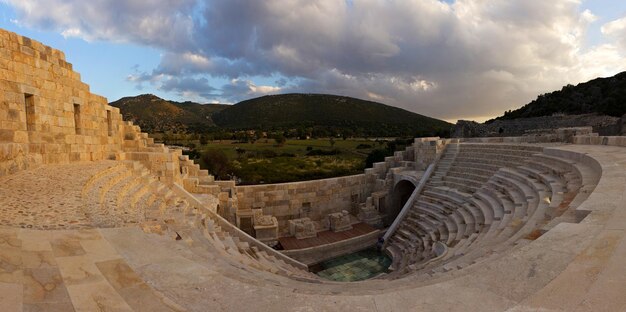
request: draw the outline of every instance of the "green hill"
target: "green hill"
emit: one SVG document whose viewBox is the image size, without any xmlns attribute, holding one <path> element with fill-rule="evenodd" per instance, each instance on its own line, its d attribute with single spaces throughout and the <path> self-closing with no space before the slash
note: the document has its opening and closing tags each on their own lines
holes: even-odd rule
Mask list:
<svg viewBox="0 0 626 312">
<path fill-rule="evenodd" d="M 189 102 L 180 103 L 161 99 L 153 95 L 144 95 L 123 98 L 109 104 L 120 108 L 125 119 L 133 121 L 148 132 L 180 131 L 193 132 L 209 132 L 218 128 L 226 130 L 242 130 L 255 129 L 272 131 L 291 130 L 296 129 L 319 136 L 328 136 L 338 134 L 350 136 L 416 136 L 447 135 L 452 125 L 444 121 L 420 115 L 398 108 L 374 102 L 334 95 L 312 94 L 286 94 L 261 97 L 244 101 L 234 105 L 200 104 Z"/>
<path fill-rule="evenodd" d="M 438 134 L 443 135 L 449 131 L 451 125 L 444 121 L 424 116 L 398 108 L 374 102 L 341 96 L 320 94 L 285 94 L 265 96 L 244 101 L 227 108 L 214 115 L 213 119 L 218 126 L 233 129 L 259 129 L 268 130 L 302 128 L 310 128 L 321 131 L 346 131 L 355 135 L 380 136 L 421 136 Z"/>
<path fill-rule="evenodd" d="M 110 105 L 120 108 L 125 120 L 132 121 L 139 126 L 145 131 L 150 133 L 170 131 L 181 132 L 198 132 L 216 126 L 211 117 L 215 113 L 229 106 L 230 105 L 210 104 L 201 104 L 190 102 L 180 102 L 168 101 L 151 94 L 145 94 L 133 97 L 125 97 L 111 103 Z"/>
<path fill-rule="evenodd" d="M 622 72 L 612 77 L 604 78 L 598 78 L 575 86 L 568 85 L 557 91 L 540 95 L 537 99 L 522 107 L 516 110 L 508 111 L 502 116 L 495 119 L 503 120 L 532 117 L 548 116 L 558 114 L 576 115 L 593 113 L 620 117 L 626 113 L 626 72 Z"/>
</svg>

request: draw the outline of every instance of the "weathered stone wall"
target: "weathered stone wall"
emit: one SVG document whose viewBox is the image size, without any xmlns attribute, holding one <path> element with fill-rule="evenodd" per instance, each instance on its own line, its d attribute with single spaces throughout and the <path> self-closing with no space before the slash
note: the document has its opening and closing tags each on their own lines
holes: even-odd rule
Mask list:
<svg viewBox="0 0 626 312">
<path fill-rule="evenodd" d="M 427 137 L 423 138 L 415 138 L 413 146 L 413 155 L 416 165 L 416 169 L 420 170 L 424 170 L 444 151 L 446 144 L 454 140 L 446 139 L 441 139 L 438 137 Z"/>
<path fill-rule="evenodd" d="M 476 137 L 453 139 L 462 142 L 485 143 L 513 143 L 517 144 L 522 143 L 552 143 L 557 142 L 574 143 L 576 136 L 591 135 L 593 132 L 592 127 L 574 127 L 570 128 L 564 128 L 545 130 L 547 129 L 541 129 L 534 131 L 529 131 L 528 134 L 522 136 L 504 137 L 503 136 L 497 137 Z"/>
<path fill-rule="evenodd" d="M 471 121 L 459 120 L 452 130 L 452 137 L 458 138 L 479 137 L 511 137 L 520 136 L 539 129 L 550 129 L 591 126 L 594 132 L 604 135 L 619 135 L 621 128 L 620 118 L 601 115 L 586 114 L 586 115 L 546 116 L 542 117 L 522 118 L 511 120 L 496 120 L 487 124 L 483 124 Z"/>
<path fill-rule="evenodd" d="M 236 187 L 238 206 L 239 210 L 262 208 L 264 214 L 274 216 L 278 219 L 280 235 L 288 235 L 288 220 L 307 217 L 314 221 L 320 221 L 329 214 L 346 210 L 354 214 L 357 213 L 358 204 L 362 202 L 371 194 L 375 181 L 373 175 L 360 174 L 351 176 L 309 181 L 277 184 L 242 186 Z"/>
<path fill-rule="evenodd" d="M 0 143 L 3 147 L 0 157 L 0 175 L 41 163 L 62 163 L 72 161 L 97 160 L 114 157 L 115 151 L 120 151 L 123 140 L 122 133 L 122 119 L 118 108 L 111 107 L 103 97 L 90 93 L 88 86 L 80 81 L 80 75 L 72 70 L 72 65 L 66 62 L 63 53 L 37 42 L 10 32 L 0 30 L 0 119 Z"/>
<path fill-rule="evenodd" d="M 329 225 L 325 223 L 329 214 L 347 210 L 352 216 L 356 217 L 370 196 L 369 202 L 374 205 L 378 213 L 385 213 L 380 205 L 381 200 L 386 203 L 387 199 L 386 194 L 394 188 L 394 177 L 406 170 L 416 170 L 415 159 L 416 155 L 426 153 L 420 149 L 425 146 L 433 149 L 433 158 L 438 150 L 442 150 L 443 146 L 438 138 L 428 138 L 423 140 L 418 139 L 415 143 L 404 150 L 395 152 L 393 156 L 386 157 L 383 162 L 375 163 L 372 168 L 366 168 L 364 174 L 342 177 L 310 181 L 263 185 L 241 186 L 235 186 L 235 192 L 236 210 L 240 212 L 252 209 L 261 208 L 264 214 L 276 217 L 279 224 L 279 236 L 289 236 L 288 220 L 308 217 L 325 228 Z M 227 211 L 223 213 L 228 218 L 234 218 L 234 211 Z M 225 197 L 220 205 L 229 206 Z M 439 142 L 431 145 L 430 140 Z"/>
<path fill-rule="evenodd" d="M 108 159 L 127 159 L 140 161 L 162 180 L 168 182 L 181 182 L 181 151 L 171 151 L 163 146 L 154 145 L 152 140 L 136 126 L 129 122 L 123 122 L 119 109 L 108 105 L 106 98 L 91 93 L 87 84 L 81 82 L 80 76 L 65 59 L 64 53 L 23 36 L 0 29 L 0 176 L 42 164 L 65 163 L 75 161 L 88 161 Z"/>
</svg>

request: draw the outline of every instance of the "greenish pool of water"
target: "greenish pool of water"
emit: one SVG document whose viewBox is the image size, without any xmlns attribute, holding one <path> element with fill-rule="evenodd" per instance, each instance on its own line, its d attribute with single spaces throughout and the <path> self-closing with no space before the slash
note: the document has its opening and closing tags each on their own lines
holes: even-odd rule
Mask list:
<svg viewBox="0 0 626 312">
<path fill-rule="evenodd" d="M 387 273 L 392 261 L 391 258 L 382 252 L 377 251 L 375 247 L 368 249 L 331 259 L 320 263 L 311 268 L 311 271 L 321 277 L 333 281 L 348 282 L 364 280 L 374 277 L 382 273 Z"/>
</svg>

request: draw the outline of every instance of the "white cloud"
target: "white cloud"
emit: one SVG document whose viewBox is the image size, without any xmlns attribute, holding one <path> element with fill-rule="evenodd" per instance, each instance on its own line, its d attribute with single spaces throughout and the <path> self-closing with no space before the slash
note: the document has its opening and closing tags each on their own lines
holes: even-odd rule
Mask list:
<svg viewBox="0 0 626 312">
<path fill-rule="evenodd" d="M 82 33 L 80 29 L 78 28 L 68 28 L 70 29 L 63 30 L 61 33 L 62 36 L 66 38 L 71 37 L 81 37 Z"/>
<path fill-rule="evenodd" d="M 221 89 L 222 93 L 218 96 L 222 99 L 222 102 L 231 103 L 240 101 L 244 99 L 266 95 L 272 94 L 276 94 L 282 91 L 282 88 L 273 86 L 258 85 L 253 82 L 249 80 L 232 79 L 229 84 L 223 85 Z"/>
<path fill-rule="evenodd" d="M 151 0 L 127 0 L 123 1 L 109 0 L 77 1 L 51 0 L 2 0 L 14 7 L 17 11 L 19 24 L 50 30 L 57 30 L 65 37 L 78 37 L 90 41 L 130 42 L 160 47 L 175 50 L 181 45 L 185 46 L 190 44 L 190 37 L 193 25 L 191 14 L 196 4 L 196 0 L 173 0 L 169 1 Z"/>
<path fill-rule="evenodd" d="M 601 29 L 602 33 L 609 35 L 619 34 L 623 34 L 626 30 L 626 17 L 619 19 L 610 22 L 602 26 Z"/>
<path fill-rule="evenodd" d="M 626 16 L 624 17 L 607 23 L 601 27 L 601 32 L 605 35 L 611 38 L 617 42 L 624 51 L 626 51 Z"/>
</svg>

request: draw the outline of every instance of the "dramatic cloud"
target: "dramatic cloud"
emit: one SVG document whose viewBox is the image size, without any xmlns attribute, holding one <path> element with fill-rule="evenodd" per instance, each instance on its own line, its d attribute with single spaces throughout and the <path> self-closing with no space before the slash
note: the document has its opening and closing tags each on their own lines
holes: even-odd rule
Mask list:
<svg viewBox="0 0 626 312">
<path fill-rule="evenodd" d="M 128 79 L 139 84 L 150 83 L 165 91 L 196 96 L 209 100 L 236 101 L 263 94 L 282 92 L 317 92 L 342 94 L 379 101 L 440 118 L 477 118 L 495 115 L 528 102 L 541 93 L 596 77 L 614 74 L 626 68 L 626 18 L 610 22 L 602 27 L 602 33 L 611 40 L 595 47 L 585 47 L 586 31 L 596 18 L 592 12 L 580 9 L 580 1 L 572 0 L 457 0 L 451 4 L 435 0 L 382 1 L 378 0 L 290 0 L 124 1 L 10 0 L 19 12 L 19 22 L 29 25 L 56 29 L 66 35 L 93 40 L 127 41 L 157 47 L 164 51 L 160 65 L 149 73 L 133 73 Z M 279 77 L 275 86 L 259 86 L 253 82 L 256 77 Z M 207 78 L 227 78 L 230 82 L 216 89 Z"/>
<path fill-rule="evenodd" d="M 117 42 L 129 42 L 165 48 L 176 51 L 180 48 L 186 48 L 192 45 L 190 39 L 194 26 L 192 18 L 192 12 L 197 5 L 196 0 L 127 0 L 123 1 L 109 0 L 72 1 L 56 0 L 2 0 L 14 7 L 20 16 L 18 22 L 28 26 L 32 26 L 44 29 L 56 29 L 63 35 L 67 37 L 79 37 L 89 41 L 98 40 Z"/>
</svg>

